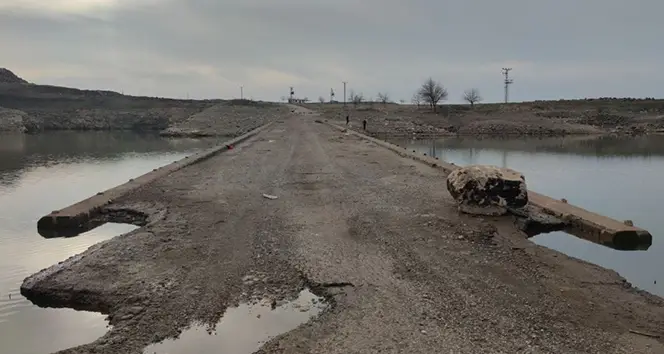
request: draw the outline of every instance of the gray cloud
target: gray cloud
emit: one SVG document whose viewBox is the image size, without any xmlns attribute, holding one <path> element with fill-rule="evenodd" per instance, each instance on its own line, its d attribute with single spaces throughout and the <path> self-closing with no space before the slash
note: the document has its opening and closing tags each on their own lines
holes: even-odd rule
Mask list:
<svg viewBox="0 0 664 354">
<path fill-rule="evenodd" d="M 622 96 L 659 96 L 664 73 L 657 65 L 664 52 L 658 38 L 664 28 L 657 17 L 664 9 L 664 3 L 656 0 L 641 0 L 638 5 L 616 0 L 556 1 L 536 2 L 523 0 L 411 1 L 382 0 L 319 2 L 300 0 L 86 0 L 53 0 L 49 8 L 28 0 L 0 0 L 0 42 L 2 46 L 2 64 L 34 82 L 122 90 L 128 93 L 182 97 L 188 93 L 193 97 L 237 96 L 242 84 L 247 95 L 263 99 L 279 99 L 292 84 L 298 93 L 314 99 L 320 95 L 327 96 L 330 86 L 341 92 L 341 80 L 348 80 L 351 87 L 368 95 L 387 90 L 394 99 L 408 99 L 423 79 L 431 75 L 450 89 L 450 101 L 458 101 L 463 89 L 477 86 L 489 102 L 502 98 L 500 67 L 512 66 L 515 81 L 512 97 L 516 100 L 555 99 L 563 97 Z"/>
</svg>

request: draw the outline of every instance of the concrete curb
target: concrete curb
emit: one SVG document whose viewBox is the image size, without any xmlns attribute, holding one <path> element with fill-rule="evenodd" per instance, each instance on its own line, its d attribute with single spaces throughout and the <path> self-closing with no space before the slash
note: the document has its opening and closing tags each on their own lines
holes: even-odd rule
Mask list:
<svg viewBox="0 0 664 354">
<path fill-rule="evenodd" d="M 646 230 L 633 226 L 627 225 L 623 222 L 598 214 L 550 197 L 529 190 L 529 203 L 546 213 L 562 219 L 572 225 L 571 229 L 564 231 L 580 238 L 608 247 L 621 250 L 646 250 L 652 245 L 652 235 Z M 418 154 L 414 151 L 409 151 L 405 148 L 382 140 L 377 139 L 326 121 L 319 121 L 331 127 L 369 141 L 393 151 L 401 156 L 410 158 L 441 170 L 447 174 L 461 167 L 429 156 Z"/>
<path fill-rule="evenodd" d="M 40 219 L 37 224 L 39 233 L 45 237 L 73 236 L 100 225 L 93 224 L 93 220 L 100 215 L 104 207 L 110 204 L 118 198 L 123 196 L 140 187 L 152 182 L 157 179 L 207 159 L 222 152 L 227 151 L 230 147 L 243 142 L 271 126 L 271 122 L 215 147 L 178 160 L 135 178 L 125 183 L 112 188 L 60 210 L 54 211 Z"/>
</svg>

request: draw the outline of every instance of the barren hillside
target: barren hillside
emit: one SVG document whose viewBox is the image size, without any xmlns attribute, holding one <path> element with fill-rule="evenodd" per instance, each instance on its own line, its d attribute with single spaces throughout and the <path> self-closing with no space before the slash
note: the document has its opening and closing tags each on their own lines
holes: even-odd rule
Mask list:
<svg viewBox="0 0 664 354">
<path fill-rule="evenodd" d="M 186 127 L 190 130 L 204 130 L 205 135 L 236 135 L 249 129 L 268 118 L 231 101 L 213 100 L 187 100 L 150 97 L 140 97 L 125 95 L 113 91 L 87 90 L 47 85 L 29 84 L 7 69 L 0 69 L 0 130 L 35 132 L 46 130 L 120 130 L 159 131 L 172 127 Z M 198 114 L 221 104 L 212 114 Z"/>
<path fill-rule="evenodd" d="M 19 84 L 27 84 L 28 82 L 19 77 L 9 70 L 5 68 L 0 68 L 0 83 Z"/>
<path fill-rule="evenodd" d="M 614 133 L 637 134 L 655 132 L 664 132 L 664 100 L 644 99 L 590 99 L 582 100 L 541 101 L 503 104 L 482 104 L 471 107 L 467 105 L 441 105 L 435 114 L 430 108 L 425 106 L 371 103 L 356 105 L 349 104 L 348 109 L 352 124 L 357 127 L 361 126 L 363 120 L 367 120 L 367 129 L 370 134 L 413 135 L 450 134 L 473 135 L 557 135 Z M 328 118 L 345 124 L 345 114 L 342 104 L 307 104 L 308 107 L 322 112 Z"/>
</svg>

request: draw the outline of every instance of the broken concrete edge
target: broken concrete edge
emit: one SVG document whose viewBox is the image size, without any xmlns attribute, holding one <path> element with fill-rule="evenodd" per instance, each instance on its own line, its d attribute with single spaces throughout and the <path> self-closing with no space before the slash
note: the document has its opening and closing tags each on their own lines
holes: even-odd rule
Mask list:
<svg viewBox="0 0 664 354">
<path fill-rule="evenodd" d="M 627 225 L 623 222 L 598 214 L 592 212 L 579 207 L 535 192 L 529 191 L 529 195 L 530 203 L 535 205 L 545 213 L 561 219 L 571 226 L 564 231 L 585 240 L 619 250 L 647 250 L 652 244 L 652 235 L 646 230 L 633 226 Z"/>
<path fill-rule="evenodd" d="M 179 170 L 203 161 L 222 152 L 226 151 L 261 132 L 274 123 L 270 122 L 236 138 L 232 139 L 212 148 L 178 160 L 132 179 L 125 183 L 112 188 L 57 211 L 51 213 L 39 219 L 37 226 L 39 233 L 45 235 L 55 235 L 54 231 L 61 231 L 62 235 L 72 236 L 100 225 L 92 221 L 101 214 L 105 206 L 136 189 Z"/>
<path fill-rule="evenodd" d="M 646 249 L 652 245 L 652 235 L 646 230 L 633 226 L 629 226 L 619 221 L 558 200 L 529 190 L 528 192 L 529 204 L 539 209 L 543 212 L 561 219 L 569 223 L 571 227 L 563 231 L 578 237 L 602 245 L 621 250 Z M 388 149 L 400 155 L 426 164 L 434 168 L 442 170 L 446 175 L 461 167 L 456 165 L 424 155 L 409 151 L 404 147 L 400 147 L 396 145 L 329 122 L 322 122 L 333 128 L 356 136 Z"/>
</svg>

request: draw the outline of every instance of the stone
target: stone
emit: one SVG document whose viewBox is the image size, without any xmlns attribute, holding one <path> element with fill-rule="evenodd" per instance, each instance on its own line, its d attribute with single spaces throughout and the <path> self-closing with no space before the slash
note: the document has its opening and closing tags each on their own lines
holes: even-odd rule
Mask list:
<svg viewBox="0 0 664 354">
<path fill-rule="evenodd" d="M 524 175 L 511 169 L 485 165 L 470 165 L 456 170 L 450 173 L 447 178 L 447 190 L 456 201 L 461 212 L 478 215 L 497 216 L 506 214 L 509 208 L 521 208 L 527 205 L 528 201 L 527 189 Z"/>
<path fill-rule="evenodd" d="M 9 132 L 18 132 L 23 133 L 27 130 L 24 124 L 28 117 L 27 113 L 17 110 L 0 107 L 0 132 L 6 131 Z"/>
</svg>

